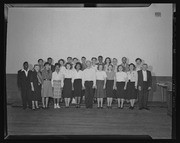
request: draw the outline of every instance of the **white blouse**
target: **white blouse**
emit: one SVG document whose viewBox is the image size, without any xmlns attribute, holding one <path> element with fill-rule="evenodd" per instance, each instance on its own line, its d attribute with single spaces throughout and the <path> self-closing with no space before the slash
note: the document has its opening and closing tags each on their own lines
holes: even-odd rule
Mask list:
<svg viewBox="0 0 180 143">
<path fill-rule="evenodd" d="M 65 69 L 64 74 L 64 78 L 73 78 L 73 70 L 69 70 Z"/>
<path fill-rule="evenodd" d="M 133 72 L 128 71 L 127 73 L 128 77 L 128 80 L 132 81 L 130 82 L 135 82 L 135 86 L 137 86 L 137 81 L 138 77 L 137 79 L 138 76 L 137 71 L 131 71 Z"/>
<path fill-rule="evenodd" d="M 105 71 L 97 71 L 96 74 L 96 80 L 104 80 L 107 76 Z"/>
<path fill-rule="evenodd" d="M 116 75 L 116 81 L 119 82 L 126 82 L 128 77 L 126 72 L 117 72 Z"/>
<path fill-rule="evenodd" d="M 58 74 L 56 71 L 52 73 L 52 80 L 51 78 L 52 88 L 53 86 L 53 82 L 54 80 L 58 80 L 59 81 L 60 79 L 62 88 L 64 84 L 63 80 L 63 76 L 62 72 L 59 71 Z"/>
<path fill-rule="evenodd" d="M 60 71 L 64 74 L 66 69 L 65 66 L 61 66 L 60 69 Z"/>
</svg>

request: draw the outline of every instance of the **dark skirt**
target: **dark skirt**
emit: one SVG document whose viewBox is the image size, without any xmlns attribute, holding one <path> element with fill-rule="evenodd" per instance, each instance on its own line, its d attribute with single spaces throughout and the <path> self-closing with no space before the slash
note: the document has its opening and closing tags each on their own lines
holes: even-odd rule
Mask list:
<svg viewBox="0 0 180 143">
<path fill-rule="evenodd" d="M 72 82 L 71 78 L 65 78 L 64 81 L 63 93 L 63 97 L 66 98 L 71 98 L 72 96 Z"/>
<path fill-rule="evenodd" d="M 82 91 L 82 79 L 75 79 L 73 84 L 74 90 L 74 97 L 81 97 Z"/>
<path fill-rule="evenodd" d="M 117 90 L 117 98 L 121 98 L 124 99 L 125 97 L 125 89 L 124 91 L 125 82 L 116 82 Z"/>
<path fill-rule="evenodd" d="M 127 100 L 132 99 L 136 99 L 137 98 L 137 94 L 135 88 L 135 82 L 129 82 L 127 83 L 127 87 L 126 91 L 127 89 L 127 94 L 125 99 L 129 99 Z"/>
<path fill-rule="evenodd" d="M 34 87 L 34 91 L 32 91 L 32 93 L 31 100 L 34 101 L 41 101 L 41 85 L 37 85 L 39 86 Z"/>
<path fill-rule="evenodd" d="M 106 97 L 105 90 L 103 87 L 104 87 L 104 80 L 96 80 L 96 82 L 97 88 L 95 92 L 96 92 L 95 96 L 97 97 L 95 98 L 105 98 Z"/>
<path fill-rule="evenodd" d="M 107 80 L 106 83 L 106 93 L 107 97 L 109 97 L 113 98 L 114 97 L 113 92 L 113 90 L 114 80 Z"/>
</svg>

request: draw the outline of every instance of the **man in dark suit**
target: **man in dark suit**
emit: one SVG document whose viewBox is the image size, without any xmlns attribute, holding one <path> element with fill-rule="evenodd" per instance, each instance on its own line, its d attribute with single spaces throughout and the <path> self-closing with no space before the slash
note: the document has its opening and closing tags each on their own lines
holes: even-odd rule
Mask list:
<svg viewBox="0 0 180 143">
<path fill-rule="evenodd" d="M 147 108 L 148 96 L 149 90 L 151 90 L 152 84 L 152 78 L 151 73 L 148 69 L 147 71 L 148 65 L 144 63 L 142 66 L 142 70 L 139 70 L 138 73 L 138 86 L 137 84 L 139 92 L 138 98 L 139 102 L 139 110 L 144 109 L 149 110 L 148 106 Z"/>
<path fill-rule="evenodd" d="M 23 65 L 23 69 L 19 70 L 18 73 L 17 80 L 18 88 L 20 89 L 21 93 L 23 108 L 24 109 L 26 109 L 28 105 L 29 108 L 31 108 L 31 89 L 30 80 L 31 72 L 33 72 L 29 70 L 29 67 L 28 62 L 24 62 Z"/>
</svg>

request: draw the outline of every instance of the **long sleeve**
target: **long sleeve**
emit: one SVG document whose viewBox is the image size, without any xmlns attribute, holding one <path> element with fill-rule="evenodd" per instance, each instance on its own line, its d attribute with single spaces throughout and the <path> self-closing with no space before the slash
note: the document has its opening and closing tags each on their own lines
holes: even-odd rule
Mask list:
<svg viewBox="0 0 180 143">
<path fill-rule="evenodd" d="M 137 71 L 135 71 L 135 86 L 137 86 L 138 76 Z"/>
<path fill-rule="evenodd" d="M 19 69 L 17 76 L 17 85 L 20 90 L 21 87 L 21 71 Z"/>
<path fill-rule="evenodd" d="M 150 70 L 149 73 L 149 87 L 152 87 L 152 76 Z"/>
<path fill-rule="evenodd" d="M 93 72 L 93 86 L 96 86 L 96 73 L 94 69 Z"/>
<path fill-rule="evenodd" d="M 85 71 L 86 70 L 82 71 L 82 85 L 84 88 L 85 78 Z"/>
<path fill-rule="evenodd" d="M 52 88 L 53 86 L 54 74 L 54 73 L 53 71 L 51 80 Z"/>
</svg>

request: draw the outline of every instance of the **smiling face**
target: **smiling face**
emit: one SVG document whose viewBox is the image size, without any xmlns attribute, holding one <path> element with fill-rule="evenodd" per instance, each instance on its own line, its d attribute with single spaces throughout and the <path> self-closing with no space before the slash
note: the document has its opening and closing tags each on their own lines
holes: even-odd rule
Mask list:
<svg viewBox="0 0 180 143">
<path fill-rule="evenodd" d="M 108 64 L 110 63 L 110 59 L 108 57 L 106 60 L 107 65 Z"/>
<path fill-rule="evenodd" d="M 121 66 L 119 66 L 118 70 L 121 71 L 123 70 L 123 67 Z"/>
<path fill-rule="evenodd" d="M 59 65 L 56 65 L 55 70 L 57 72 L 59 72 L 60 68 Z"/>
<path fill-rule="evenodd" d="M 37 64 L 34 68 L 36 72 L 38 72 L 40 68 L 39 67 Z"/>
<path fill-rule="evenodd" d="M 145 64 L 142 65 L 142 70 L 147 70 L 148 66 Z"/>
<path fill-rule="evenodd" d="M 67 64 L 66 68 L 69 70 L 71 68 L 70 64 Z"/>
<path fill-rule="evenodd" d="M 134 66 L 132 65 L 131 64 L 129 68 L 132 72 L 134 70 Z"/>
<path fill-rule="evenodd" d="M 126 57 L 123 57 L 122 59 L 122 63 L 124 63 L 125 64 L 127 60 Z"/>
<path fill-rule="evenodd" d="M 114 58 L 113 61 L 113 65 L 117 65 L 117 59 Z"/>
<path fill-rule="evenodd" d="M 91 66 L 91 62 L 89 61 L 87 61 L 86 64 L 89 69 Z"/>
<path fill-rule="evenodd" d="M 46 70 L 49 70 L 50 69 L 50 65 L 48 64 L 45 65 Z"/>
<path fill-rule="evenodd" d="M 27 71 L 29 66 L 27 62 L 26 61 L 23 65 L 24 70 L 26 70 Z"/>
</svg>

